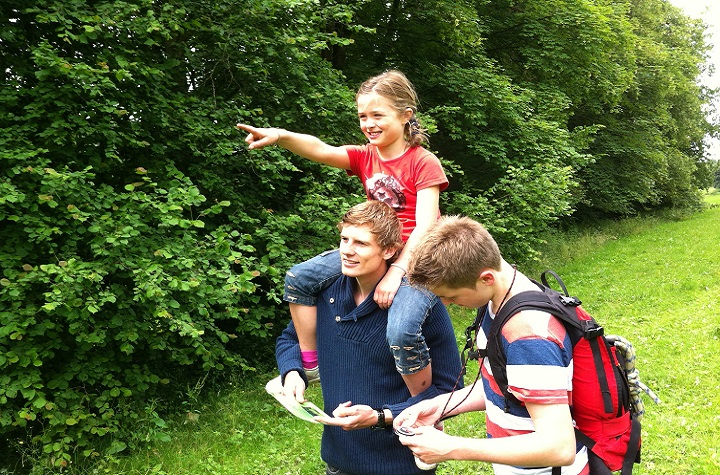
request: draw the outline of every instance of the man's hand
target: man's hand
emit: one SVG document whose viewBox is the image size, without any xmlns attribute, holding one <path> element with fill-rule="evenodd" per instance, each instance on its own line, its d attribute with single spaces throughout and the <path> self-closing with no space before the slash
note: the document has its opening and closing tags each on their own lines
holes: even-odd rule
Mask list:
<svg viewBox="0 0 720 475">
<path fill-rule="evenodd" d="M 305 382 L 297 371 L 291 371 L 286 374 L 283 387 L 283 394 L 289 397 L 293 397 L 299 402 L 305 402 L 304 392 L 306 388 Z"/>
<path fill-rule="evenodd" d="M 327 425 L 339 426 L 346 430 L 354 430 L 374 426 L 377 422 L 377 413 L 372 407 L 365 405 L 352 405 L 352 401 L 348 401 L 339 405 L 332 413 L 333 417 L 326 417 L 316 416 L 315 420 Z"/>
</svg>

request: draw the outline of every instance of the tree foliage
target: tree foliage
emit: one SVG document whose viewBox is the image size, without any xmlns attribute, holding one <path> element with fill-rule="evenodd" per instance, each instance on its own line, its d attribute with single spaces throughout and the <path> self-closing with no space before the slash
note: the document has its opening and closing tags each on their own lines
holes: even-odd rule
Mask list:
<svg viewBox="0 0 720 475">
<path fill-rule="evenodd" d="M 715 92 L 695 82 L 705 67 L 707 48 L 702 26 L 662 0 L 459 0 L 417 1 L 258 0 L 205 2 L 140 0 L 6 0 L 0 6 L 0 263 L 0 378 L 0 437 L 26 441 L 49 463 L 62 466 L 79 457 L 118 452 L 138 441 L 138 423 L 162 434 L 163 417 L 148 400 L 168 400 L 204 371 L 245 371 L 271 360 L 273 335 L 289 318 L 280 297 L 284 272 L 291 265 L 336 244 L 335 223 L 342 209 L 365 198 L 356 179 L 274 148 L 248 152 L 234 123 L 276 126 L 316 135 L 333 144 L 360 143 L 353 94 L 361 81 L 388 68 L 400 68 L 413 80 L 421 99 L 420 117 L 432 132 L 431 148 L 441 157 L 452 186 L 441 195 L 443 212 L 471 215 L 485 223 L 510 259 L 532 258 L 546 228 L 569 217 L 620 216 L 668 206 L 692 206 L 699 203 L 698 190 L 711 184 L 713 166 L 706 163 L 704 137 L 719 130 L 705 115 Z"/>
<path fill-rule="evenodd" d="M 633 22 L 635 62 L 634 80 L 628 86 L 616 107 L 590 119 L 604 126 L 590 150 L 597 162 L 587 169 L 583 177 L 586 193 L 581 209 L 595 213 L 628 214 L 639 210 L 661 206 L 687 206 L 699 203 L 698 190 L 702 186 L 698 171 L 703 169 L 704 156 L 703 139 L 712 130 L 703 113 L 703 105 L 708 103 L 710 91 L 705 90 L 695 81 L 702 71 L 707 48 L 702 38 L 702 29 L 697 22 L 681 15 L 678 9 L 660 0 L 647 0 L 640 2 L 628 2 L 629 18 Z"/>
<path fill-rule="evenodd" d="M 5 183 L 0 209 L 3 241 L 14 244 L 0 248 L 3 269 L 0 320 L 1 356 L 0 419 L 4 432 L 27 428 L 33 446 L 50 457 L 54 464 L 64 466 L 71 461 L 71 453 L 94 454 L 94 437 L 110 434 L 117 439 L 113 447 L 132 437 L 132 420 L 149 416 L 145 398 L 160 394 L 162 387 L 182 386 L 191 373 L 246 366 L 243 358 L 227 349 L 244 309 L 237 306 L 237 294 L 254 292 L 253 279 L 261 268 L 252 256 L 252 249 L 238 232 L 222 226 L 202 233 L 207 218 L 221 212 L 226 203 L 208 206 L 197 188 L 170 166 L 166 171 L 172 177 L 166 189 L 153 182 L 144 170 L 137 170 L 141 176 L 120 193 L 93 181 L 96 177 L 87 169 L 74 171 L 24 165 L 13 168 L 14 184 Z M 262 337 L 261 327 L 252 331 Z"/>
</svg>

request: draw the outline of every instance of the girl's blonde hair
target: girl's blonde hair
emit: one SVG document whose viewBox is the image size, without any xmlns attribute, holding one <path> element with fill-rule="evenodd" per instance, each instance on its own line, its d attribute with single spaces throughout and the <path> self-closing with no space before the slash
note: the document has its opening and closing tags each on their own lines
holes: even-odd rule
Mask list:
<svg viewBox="0 0 720 475">
<path fill-rule="evenodd" d="M 379 75 L 373 77 L 362 83 L 356 95 L 356 102 L 360 95 L 375 93 L 389 100 L 396 111 L 401 114 L 405 112 L 408 108 L 412 110 L 412 116 L 408 123 L 405 124 L 405 139 L 410 146 L 418 146 L 425 142 L 429 142 L 429 138 L 425 130 L 420 124 L 417 118 L 416 114 L 419 101 L 413 85 L 403 73 L 397 70 L 388 70 Z"/>
</svg>

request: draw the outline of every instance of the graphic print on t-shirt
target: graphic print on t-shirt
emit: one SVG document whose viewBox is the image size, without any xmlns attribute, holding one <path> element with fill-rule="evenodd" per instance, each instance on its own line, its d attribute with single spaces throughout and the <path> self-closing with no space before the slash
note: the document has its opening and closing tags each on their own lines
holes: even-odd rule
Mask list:
<svg viewBox="0 0 720 475">
<path fill-rule="evenodd" d="M 377 172 L 373 177 L 367 180 L 366 184 L 369 194 L 372 199 L 384 202 L 397 211 L 405 209 L 406 203 L 406 198 L 403 192 L 400 183 L 393 177 L 385 175 Z"/>
</svg>

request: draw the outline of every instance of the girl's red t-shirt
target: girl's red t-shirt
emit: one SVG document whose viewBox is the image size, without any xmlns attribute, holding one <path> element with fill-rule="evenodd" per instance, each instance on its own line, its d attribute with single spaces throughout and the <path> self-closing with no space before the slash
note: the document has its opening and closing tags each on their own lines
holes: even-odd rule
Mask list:
<svg viewBox="0 0 720 475">
<path fill-rule="evenodd" d="M 416 215 L 417 191 L 434 186 L 439 186 L 441 191 L 448 187 L 448 181 L 440 162 L 434 154 L 419 146 L 409 148 L 404 154 L 397 158 L 390 160 L 381 159 L 374 145 L 367 144 L 360 146 L 346 146 L 351 166 L 347 174 L 357 176 L 363 184 L 368 200 L 372 199 L 382 201 L 391 206 L 397 213 L 403 228 L 403 242 L 407 240 L 416 225 Z"/>
</svg>

